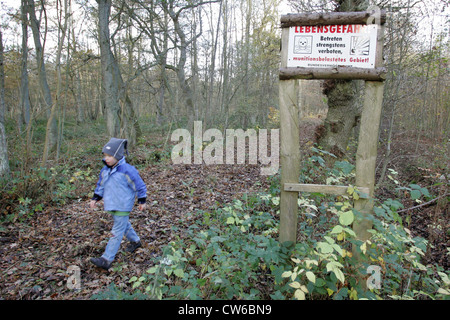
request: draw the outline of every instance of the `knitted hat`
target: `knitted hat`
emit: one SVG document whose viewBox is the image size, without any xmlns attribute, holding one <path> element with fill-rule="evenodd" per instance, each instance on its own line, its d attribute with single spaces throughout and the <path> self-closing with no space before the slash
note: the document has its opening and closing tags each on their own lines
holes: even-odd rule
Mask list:
<svg viewBox="0 0 450 320">
<path fill-rule="evenodd" d="M 125 152 L 128 156 L 127 145 L 127 140 L 125 139 L 111 138 L 107 144 L 103 147 L 102 152 L 112 156 L 118 160 L 121 160 L 123 157 Z"/>
</svg>

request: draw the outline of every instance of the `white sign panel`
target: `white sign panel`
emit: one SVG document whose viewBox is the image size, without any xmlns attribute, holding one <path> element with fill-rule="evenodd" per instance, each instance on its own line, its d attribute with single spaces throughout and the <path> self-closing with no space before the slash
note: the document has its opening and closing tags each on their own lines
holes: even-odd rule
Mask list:
<svg viewBox="0 0 450 320">
<path fill-rule="evenodd" d="M 327 68 L 341 66 L 364 68 L 374 68 L 375 64 L 377 37 L 378 25 L 374 24 L 372 25 L 331 25 L 309 26 L 298 26 L 290 27 L 289 33 L 288 56 L 287 67 Z"/>
</svg>

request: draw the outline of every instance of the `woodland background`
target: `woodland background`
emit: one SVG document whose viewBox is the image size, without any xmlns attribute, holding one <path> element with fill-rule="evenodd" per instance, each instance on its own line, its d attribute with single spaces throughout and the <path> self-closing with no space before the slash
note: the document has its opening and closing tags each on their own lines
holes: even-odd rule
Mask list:
<svg viewBox="0 0 450 320">
<path fill-rule="evenodd" d="M 139 298 L 138 288 L 154 297 L 201 298 L 302 298 L 301 292 L 291 292 L 281 276 L 290 267 L 280 262 L 284 253 L 271 242 L 276 240 L 278 176 L 260 177 L 258 168 L 250 165 L 220 166 L 172 166 L 170 159 L 171 146 L 170 135 L 176 128 L 191 128 L 194 120 L 203 120 L 203 129 L 214 128 L 279 128 L 278 107 L 278 72 L 280 60 L 280 11 L 289 12 L 358 11 L 367 9 L 368 1 L 353 0 L 281 1 L 276 0 L 152 1 L 21 0 L 14 5 L 2 2 L 0 52 L 0 234 L 1 270 L 0 299 Z M 380 202 L 391 200 L 389 209 L 382 207 L 394 222 L 408 229 L 410 238 L 401 243 L 405 256 L 415 250 L 402 246 L 412 242 L 424 253 L 416 262 L 390 262 L 396 278 L 376 297 L 387 298 L 444 298 L 448 296 L 449 244 L 450 240 L 448 206 L 450 125 L 449 84 L 449 4 L 442 0 L 380 0 L 373 3 L 387 11 L 384 58 L 387 74 L 378 149 L 376 195 Z M 303 181 L 336 184 L 352 178 L 363 84 L 357 81 L 310 81 L 301 83 L 299 99 L 303 109 L 300 115 Z M 139 169 L 149 188 L 149 207 L 146 213 L 134 213 L 139 231 L 146 234 L 146 246 L 134 257 L 121 257 L 113 273 L 99 273 L 87 263 L 89 256 L 101 253 L 110 227 L 107 215 L 100 210 L 90 211 L 87 206 L 101 165 L 101 148 L 111 136 L 128 138 L 130 142 L 130 162 Z M 365 296 L 352 281 L 341 283 L 319 264 L 314 275 L 322 274 L 327 288 L 308 278 L 308 298 L 352 298 Z M 301 229 L 299 242 L 308 241 L 304 236 L 315 221 L 317 234 L 331 228 L 317 213 L 334 211 L 318 205 L 326 200 L 304 197 L 298 211 Z M 256 244 L 250 257 L 231 245 L 232 230 L 223 230 L 223 225 L 246 230 Z M 81 266 L 84 282 L 81 290 L 69 290 L 66 285 L 69 265 Z M 235 269 L 231 280 L 223 262 L 225 244 L 230 244 L 228 251 L 238 261 L 254 261 Z M 213 221 L 219 223 L 216 235 L 203 239 L 193 237 L 193 225 L 214 232 Z M 256 212 L 265 212 L 266 222 L 252 221 L 253 230 L 243 223 Z M 210 247 L 213 256 L 201 257 L 201 246 Z M 173 269 L 167 268 L 160 258 L 170 255 Z M 234 288 L 232 283 L 248 280 L 246 288 Z M 345 276 L 351 276 L 351 262 L 345 265 Z M 267 227 L 259 238 L 257 223 Z M 419 245 L 419 238 L 430 244 L 426 249 Z M 278 257 L 260 254 L 261 248 Z M 308 251 L 303 262 L 315 254 Z M 389 272 L 387 266 L 383 271 L 386 278 Z"/>
</svg>

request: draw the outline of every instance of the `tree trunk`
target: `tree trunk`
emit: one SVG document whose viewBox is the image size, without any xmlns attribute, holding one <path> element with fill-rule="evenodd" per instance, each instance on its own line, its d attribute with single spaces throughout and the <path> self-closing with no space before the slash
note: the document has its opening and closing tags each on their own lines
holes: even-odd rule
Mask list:
<svg viewBox="0 0 450 320">
<path fill-rule="evenodd" d="M 128 95 L 126 86 L 123 81 L 119 67 L 111 49 L 109 25 L 109 19 L 111 11 L 111 0 L 97 0 L 99 15 L 99 36 L 101 59 L 103 82 L 105 96 L 107 129 L 108 133 L 111 137 L 122 137 L 128 139 L 130 146 L 134 144 L 137 138 L 140 134 L 140 128 L 135 116 L 131 99 Z"/>
<path fill-rule="evenodd" d="M 220 112 L 224 114 L 225 120 L 224 129 L 226 129 L 228 125 L 229 107 L 228 99 L 229 91 L 229 80 L 228 41 L 228 34 L 229 16 L 231 13 L 228 7 L 228 1 L 224 0 L 222 4 L 224 13 L 223 14 L 223 20 L 222 53 L 222 57 L 221 74 L 221 90 L 222 92 L 220 102 Z"/>
<path fill-rule="evenodd" d="M 338 157 L 342 157 L 346 152 L 348 142 L 353 132 L 353 128 L 357 126 L 360 118 L 362 101 L 360 99 L 363 86 L 361 81 L 343 80 L 325 80 L 323 83 L 324 93 L 327 97 L 329 110 L 323 128 L 322 133 L 319 137 L 318 143 L 326 150 L 334 154 Z M 335 0 L 337 7 L 335 11 L 341 12 L 352 11 L 361 11 L 366 9 L 367 5 L 364 0 Z"/>
<path fill-rule="evenodd" d="M 323 126 L 325 134 L 319 137 L 319 144 L 326 150 L 334 154 L 338 157 L 342 157 L 346 152 L 347 145 L 353 131 L 353 128 L 357 126 L 360 118 L 361 110 L 361 101 L 363 84 L 362 81 L 340 80 L 324 81 L 325 86 L 324 93 L 327 97 L 328 101 L 328 114 Z"/>
<path fill-rule="evenodd" d="M 120 129 L 120 124 L 119 117 L 120 107 L 118 95 L 118 89 L 117 82 L 114 78 L 114 64 L 113 62 L 114 58 L 111 51 L 110 42 L 109 20 L 111 9 L 111 0 L 97 0 L 98 5 L 99 29 L 98 31 L 99 35 L 99 41 L 101 56 L 102 76 L 106 110 L 105 111 L 107 130 L 108 135 L 112 137 L 119 137 Z"/>
<path fill-rule="evenodd" d="M 8 175 L 10 171 L 8 157 L 7 145 L 6 134 L 4 125 L 5 111 L 6 110 L 5 105 L 5 101 L 4 97 L 5 91 L 4 72 L 4 68 L 3 61 L 4 63 L 3 52 L 3 47 L 2 32 L 0 29 L 0 177 L 4 177 Z"/>
<path fill-rule="evenodd" d="M 206 121 L 213 123 L 214 115 L 215 114 L 214 109 L 214 105 L 217 103 L 212 103 L 213 99 L 215 84 L 215 79 L 216 69 L 215 64 L 216 60 L 216 56 L 218 48 L 218 42 L 220 30 L 220 26 L 223 8 L 224 4 L 220 3 L 219 13 L 219 17 L 217 23 L 215 34 L 214 33 L 214 29 L 211 25 L 211 37 L 213 40 L 213 45 L 211 49 L 211 62 L 209 70 L 209 79 L 207 100 L 206 111 Z"/>
<path fill-rule="evenodd" d="M 50 140 L 52 136 L 51 131 L 51 124 L 56 118 L 56 113 L 59 107 L 60 107 L 61 91 L 62 78 L 61 73 L 61 55 L 66 34 L 68 17 L 67 10 L 68 5 L 66 0 L 64 2 L 64 23 L 62 26 L 61 21 L 63 13 L 58 4 L 57 5 L 58 15 L 57 19 L 60 27 L 58 31 L 58 43 L 56 57 L 56 69 L 57 79 L 55 99 L 53 106 L 52 104 L 51 112 L 50 116 L 48 120 L 47 127 L 42 164 L 44 166 L 46 165 L 48 158 L 48 153 L 51 144 Z M 58 152 L 57 155 L 58 158 Z"/>
<path fill-rule="evenodd" d="M 191 41 L 186 40 L 186 35 L 181 26 L 179 20 L 179 14 L 175 13 L 173 9 L 173 1 L 169 1 L 169 3 L 162 2 L 162 6 L 172 20 L 174 26 L 175 32 L 177 36 L 179 41 L 179 45 L 177 45 L 179 52 L 179 56 L 176 68 L 176 72 L 179 84 L 184 96 L 185 102 L 187 108 L 188 116 L 188 123 L 187 128 L 192 129 L 195 118 L 194 93 L 189 83 L 185 73 L 185 67 L 187 59 L 187 52 L 188 46 Z"/>
<path fill-rule="evenodd" d="M 57 127 L 56 118 L 51 116 L 51 109 L 53 105 L 52 98 L 49 86 L 47 80 L 45 64 L 44 60 L 43 49 L 40 38 L 41 34 L 39 30 L 40 21 L 37 20 L 36 15 L 34 0 L 28 0 L 28 12 L 30 16 L 30 26 L 32 30 L 36 53 L 36 58 L 37 60 L 39 81 L 42 93 L 44 98 L 47 115 L 49 120 L 47 129 L 48 139 L 48 152 L 52 152 L 56 148 L 57 140 Z"/>
<path fill-rule="evenodd" d="M 27 7 L 26 0 L 21 0 L 21 13 L 22 35 L 22 58 L 21 65 L 21 103 L 20 118 L 19 122 L 28 125 L 30 121 L 30 108 L 29 86 L 27 66 L 28 52 L 28 40 Z"/>
<path fill-rule="evenodd" d="M 85 115 L 82 96 L 81 75 L 79 66 L 74 69 L 74 84 L 75 88 L 73 93 L 75 98 L 76 103 L 77 119 L 77 124 L 80 124 L 84 122 Z M 73 21 L 73 16 L 72 3 L 70 0 L 69 5 L 69 12 L 70 18 L 69 22 L 71 31 L 72 39 L 72 56 L 76 55 L 77 49 L 77 42 L 75 36 L 75 29 Z"/>
</svg>

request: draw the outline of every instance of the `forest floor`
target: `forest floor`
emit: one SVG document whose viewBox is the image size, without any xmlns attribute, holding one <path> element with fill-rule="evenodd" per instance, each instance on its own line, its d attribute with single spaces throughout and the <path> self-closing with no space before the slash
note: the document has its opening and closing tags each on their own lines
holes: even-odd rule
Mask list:
<svg viewBox="0 0 450 320">
<path fill-rule="evenodd" d="M 0 299 L 12 300 L 27 299 L 55 299 L 59 300 L 86 299 L 106 289 L 112 282 L 124 290 L 131 289 L 130 278 L 144 273 L 153 263 L 152 258 L 160 255 L 162 247 L 183 234 L 189 225 L 202 218 L 201 212 L 224 206 L 246 193 L 254 193 L 267 190 L 270 184 L 269 178 L 260 174 L 258 165 L 221 165 L 211 166 L 189 165 L 173 165 L 168 161 L 141 166 L 140 173 L 148 188 L 148 199 L 146 211 L 141 212 L 134 208 L 130 220 L 142 240 L 144 246 L 131 254 L 119 251 L 112 268 L 108 271 L 100 270 L 90 263 L 89 258 L 101 256 L 107 243 L 112 225 L 112 219 L 101 207 L 89 209 L 89 196 L 84 196 L 67 203 L 63 206 L 49 206 L 23 223 L 12 223 L 0 230 Z M 404 214 L 410 216 L 411 220 L 408 226 L 412 232 L 427 239 L 431 238 L 435 247 L 427 257 L 427 263 L 436 263 L 449 270 L 447 249 L 450 245 L 448 213 L 448 208 L 439 208 L 441 231 L 431 230 L 430 225 L 436 222 L 437 201 Z M 70 266 L 80 267 L 82 284 L 80 290 L 76 291 L 67 288 L 68 270 Z M 420 180 L 430 186 L 434 183 L 437 173 L 427 171 L 420 175 Z M 311 141 L 317 123 L 305 124 L 303 139 Z M 402 171 L 402 179 L 410 179 L 411 175 L 427 169 L 416 168 Z M 381 188 L 379 194 L 387 198 L 392 197 L 393 191 L 386 188 Z M 405 198 L 405 209 L 416 205 Z M 398 163 L 399 168 L 405 165 Z"/>
<path fill-rule="evenodd" d="M 148 187 L 148 204 L 146 210 L 140 213 L 136 208 L 132 211 L 130 220 L 144 245 L 131 255 L 119 250 L 113 266 L 108 272 L 97 268 L 89 262 L 89 258 L 101 256 L 109 237 L 113 219 L 100 207 L 93 209 L 89 209 L 89 199 L 81 199 L 68 204 L 63 207 L 52 207 L 34 216 L 28 224 L 10 225 L 7 232 L 1 236 L 0 251 L 2 257 L 0 263 L 1 276 L 0 297 L 4 299 L 35 299 L 39 298 L 62 299 L 86 299 L 104 289 L 111 283 L 127 283 L 132 276 L 141 275 L 152 265 L 151 258 L 159 254 L 162 247 L 177 237 L 182 237 L 183 231 L 191 224 L 201 217 L 197 210 L 206 210 L 223 205 L 241 197 L 244 192 L 252 193 L 267 189 L 266 177 L 259 175 L 259 167 L 247 165 L 211 166 L 178 165 L 165 167 L 157 166 L 150 166 L 140 172 Z M 82 289 L 78 292 L 66 289 L 68 266 L 77 266 L 81 269 Z"/>
</svg>

